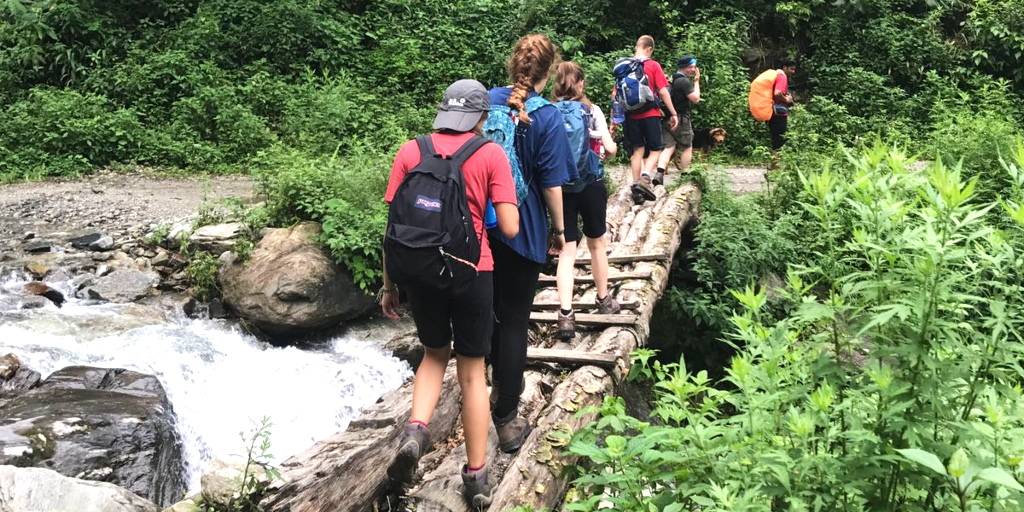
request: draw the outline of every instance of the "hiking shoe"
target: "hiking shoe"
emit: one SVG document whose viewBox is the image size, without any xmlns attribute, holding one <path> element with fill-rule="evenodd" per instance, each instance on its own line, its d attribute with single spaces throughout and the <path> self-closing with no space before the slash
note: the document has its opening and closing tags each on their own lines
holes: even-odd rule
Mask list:
<svg viewBox="0 0 1024 512">
<path fill-rule="evenodd" d="M 666 171 L 662 169 L 658 169 L 652 181 L 654 186 L 659 186 L 663 185 Z"/>
<path fill-rule="evenodd" d="M 419 460 L 430 446 L 428 429 L 420 425 L 410 425 L 407 428 L 396 457 L 387 470 L 388 475 L 395 481 L 404 485 L 411 484 L 415 475 Z"/>
<path fill-rule="evenodd" d="M 571 339 L 575 337 L 575 314 L 572 310 L 567 316 L 560 311 L 559 310 L 557 318 L 557 336 L 559 339 L 566 340 Z"/>
<path fill-rule="evenodd" d="M 633 201 L 635 205 L 642 205 L 644 202 L 644 197 L 642 193 L 638 189 L 638 183 L 634 183 L 631 187 L 631 196 Z"/>
<path fill-rule="evenodd" d="M 512 453 L 518 450 L 522 445 L 532 430 L 528 423 L 525 419 L 518 415 L 518 410 L 514 410 L 508 417 L 500 419 L 495 419 L 495 425 L 499 440 L 499 447 L 503 453 Z"/>
<path fill-rule="evenodd" d="M 491 484 L 489 480 L 489 465 L 485 465 L 481 468 L 475 471 L 470 471 L 468 466 L 464 465 L 462 469 L 461 475 L 464 486 L 464 491 L 463 495 L 468 505 L 474 510 L 485 510 L 491 503 Z"/>
<path fill-rule="evenodd" d="M 639 181 L 634 184 L 634 186 L 642 195 L 645 199 L 651 201 L 656 200 L 657 197 L 654 191 L 651 177 L 648 175 L 642 175 Z"/>
<path fill-rule="evenodd" d="M 596 304 L 598 309 L 599 314 L 618 314 L 621 310 L 621 306 L 613 297 L 610 292 L 605 298 L 596 300 Z"/>
</svg>

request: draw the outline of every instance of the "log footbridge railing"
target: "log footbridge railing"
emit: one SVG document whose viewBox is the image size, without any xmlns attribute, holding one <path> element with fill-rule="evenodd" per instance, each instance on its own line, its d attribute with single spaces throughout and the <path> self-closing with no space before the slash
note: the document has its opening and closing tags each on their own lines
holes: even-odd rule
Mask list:
<svg viewBox="0 0 1024 512">
<path fill-rule="evenodd" d="M 488 458 L 495 484 L 491 511 L 504 511 L 519 505 L 557 509 L 569 484 L 560 470 L 576 461 L 561 449 L 577 429 L 593 419 L 593 415 L 576 416 L 581 408 L 600 404 L 628 371 L 629 354 L 647 341 L 652 311 L 668 284 L 673 257 L 679 247 L 683 230 L 696 217 L 700 199 L 700 190 L 689 183 L 670 191 L 658 186 L 658 200 L 634 208 L 626 186 L 610 198 L 608 208 L 611 245 L 611 288 L 624 310 L 618 315 L 579 313 L 594 308 L 596 294 L 589 268 L 590 259 L 585 244 L 581 244 L 576 279 L 577 336 L 568 342 L 556 341 L 553 335 L 558 305 L 554 276 L 543 276 L 536 295 L 525 387 L 520 410 L 535 428 L 519 452 L 509 455 L 499 452 L 492 426 Z M 386 473 L 411 410 L 412 381 L 383 397 L 346 428 L 285 461 L 281 466 L 282 480 L 272 486 L 262 504 L 267 511 L 322 512 L 389 510 L 444 511 L 469 511 L 462 501 L 459 471 L 466 457 L 459 421 L 460 395 L 453 364 L 449 366 L 439 403 L 431 424 L 434 449 L 420 461 L 421 480 L 404 496 L 404 503 L 383 501 L 393 490 Z M 414 333 L 404 340 L 415 344 Z"/>
</svg>

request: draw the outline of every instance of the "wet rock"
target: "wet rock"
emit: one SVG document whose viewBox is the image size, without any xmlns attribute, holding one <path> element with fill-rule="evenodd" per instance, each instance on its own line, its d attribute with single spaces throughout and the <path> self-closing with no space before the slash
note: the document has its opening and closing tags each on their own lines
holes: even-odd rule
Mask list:
<svg viewBox="0 0 1024 512">
<path fill-rule="evenodd" d="M 212 299 L 208 305 L 208 313 L 210 318 L 215 319 L 221 319 L 226 318 L 229 316 L 223 305 L 222 301 L 219 299 Z"/>
<path fill-rule="evenodd" d="M 35 282 L 26 283 L 24 287 L 25 293 L 38 296 L 44 297 L 54 303 L 58 308 L 61 307 L 66 300 L 63 294 L 42 282 L 34 281 Z"/>
<path fill-rule="evenodd" d="M 102 277 L 110 274 L 114 269 L 109 265 L 104 264 L 97 266 L 95 273 L 96 277 Z"/>
<path fill-rule="evenodd" d="M 156 512 L 160 509 L 154 504 L 124 489 L 108 483 L 88 481 L 67 477 L 48 469 L 0 466 L 0 511 L 66 511 L 113 512 Z"/>
<path fill-rule="evenodd" d="M 293 228 L 274 230 L 258 243 L 249 262 L 244 266 L 240 264 L 224 265 L 219 275 L 224 302 L 241 317 L 273 336 L 284 339 L 308 331 L 328 327 L 364 314 L 372 307 L 372 300 L 356 286 L 346 271 L 334 262 L 319 243 L 320 225 L 310 222 L 305 222 Z"/>
<path fill-rule="evenodd" d="M 41 279 L 49 273 L 50 269 L 48 265 L 38 262 L 30 262 L 25 265 L 25 270 L 27 271 L 37 278 Z"/>
<path fill-rule="evenodd" d="M 201 477 L 202 495 L 204 502 L 222 507 L 226 510 L 239 493 L 241 483 L 245 474 L 248 459 L 238 456 L 229 456 L 214 459 L 204 471 Z M 250 475 L 257 480 L 260 486 L 264 486 L 269 482 L 264 467 L 258 464 L 251 464 L 248 469 Z"/>
<path fill-rule="evenodd" d="M 97 243 L 105 237 L 109 238 L 105 233 L 95 232 L 69 238 L 68 241 L 74 248 L 81 249 L 89 249 L 91 245 Z"/>
<path fill-rule="evenodd" d="M 0 357 L 0 380 L 5 380 L 9 379 L 21 368 L 22 364 L 19 358 L 12 352 Z"/>
<path fill-rule="evenodd" d="M 150 264 L 154 267 L 166 266 L 171 260 L 169 253 L 165 251 L 160 251 L 153 256 L 150 260 Z"/>
<path fill-rule="evenodd" d="M 119 303 L 131 302 L 147 296 L 153 293 L 153 289 L 159 282 L 159 275 L 153 272 L 147 272 L 131 269 L 120 269 L 102 277 L 98 277 L 92 285 L 85 290 L 86 296 L 93 299 Z"/>
<path fill-rule="evenodd" d="M 0 408 L 0 465 L 48 467 L 66 476 L 113 483 L 160 504 L 169 504 L 179 497 L 184 487 L 181 447 L 175 435 L 173 414 L 165 393 L 156 377 L 121 369 L 104 369 L 78 366 L 60 369 L 35 387 L 13 398 Z M 67 510 L 86 510 L 81 507 L 73 507 Z"/>
<path fill-rule="evenodd" d="M 45 241 L 36 241 L 24 245 L 23 250 L 28 253 L 35 254 L 43 253 L 47 253 L 52 251 L 52 243 Z"/>
<path fill-rule="evenodd" d="M 22 241 L 26 241 L 34 239 L 37 235 L 33 232 L 30 231 L 23 234 Z"/>
<path fill-rule="evenodd" d="M 16 309 L 29 310 L 45 308 L 51 303 L 48 299 L 38 296 L 26 296 L 24 297 L 12 297 L 3 299 L 0 303 L 4 309 Z"/>
<path fill-rule="evenodd" d="M 189 239 L 191 246 L 216 254 L 231 250 L 236 240 L 241 236 L 244 226 L 240 223 L 229 223 L 214 225 L 204 226 L 197 229 L 193 232 Z"/>
<path fill-rule="evenodd" d="M 10 378 L 4 379 L 0 379 L 0 393 L 14 393 L 24 391 L 34 387 L 41 381 L 41 374 L 38 372 L 27 367 L 22 366 L 16 370 Z"/>
<path fill-rule="evenodd" d="M 202 494 L 197 495 L 178 502 L 162 511 L 163 512 L 196 512 L 200 510 L 199 505 L 202 501 Z"/>
<path fill-rule="evenodd" d="M 94 251 L 107 251 L 111 250 L 115 246 L 114 241 L 112 237 L 105 235 L 93 243 L 89 244 L 88 249 Z"/>
</svg>

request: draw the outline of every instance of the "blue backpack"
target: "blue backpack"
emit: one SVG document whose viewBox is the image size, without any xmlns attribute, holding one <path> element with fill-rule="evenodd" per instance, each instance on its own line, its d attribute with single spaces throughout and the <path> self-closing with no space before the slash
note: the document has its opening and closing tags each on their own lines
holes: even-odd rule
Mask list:
<svg viewBox="0 0 1024 512">
<path fill-rule="evenodd" d="M 524 180 L 522 168 L 515 147 L 516 130 L 518 125 L 518 110 L 504 105 L 491 105 L 489 112 L 489 116 L 483 127 L 483 133 L 485 137 L 501 146 L 509 160 L 513 179 L 515 185 L 518 204 L 522 206 L 529 192 L 529 184 Z M 538 109 L 551 103 L 542 97 L 534 96 L 526 100 L 524 105 L 527 115 L 531 114 Z"/>
<path fill-rule="evenodd" d="M 590 108 L 578 101 L 570 100 L 562 100 L 555 103 L 562 116 L 569 141 L 570 149 L 576 157 L 577 167 L 579 178 L 563 186 L 563 191 L 569 193 L 581 193 L 585 188 L 603 177 L 603 167 L 600 162 L 600 157 L 590 147 L 590 132 L 594 127 L 594 120 Z"/>
<path fill-rule="evenodd" d="M 644 70 L 644 63 L 647 59 L 640 59 L 633 57 L 627 57 L 617 61 L 612 69 L 615 80 L 615 88 L 618 98 L 628 112 L 634 112 L 643 111 L 650 107 L 650 103 L 657 103 L 657 98 L 651 86 Z"/>
</svg>

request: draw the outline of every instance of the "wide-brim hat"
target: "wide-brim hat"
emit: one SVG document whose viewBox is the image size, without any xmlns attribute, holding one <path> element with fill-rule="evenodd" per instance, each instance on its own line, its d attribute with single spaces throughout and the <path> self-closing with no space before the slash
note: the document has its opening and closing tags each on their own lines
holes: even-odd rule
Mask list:
<svg viewBox="0 0 1024 512">
<path fill-rule="evenodd" d="M 488 111 L 490 107 L 490 100 L 486 89 L 478 80 L 464 79 L 451 84 L 446 90 L 433 125 L 434 130 L 446 129 L 461 132 L 467 132 L 473 129 L 480 120 L 484 112 Z"/>
</svg>

